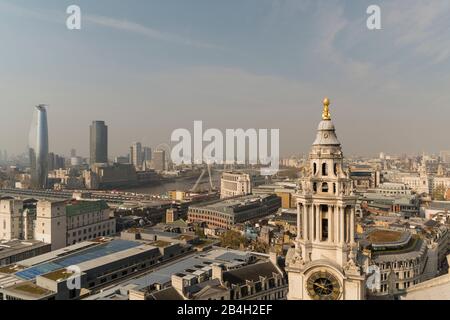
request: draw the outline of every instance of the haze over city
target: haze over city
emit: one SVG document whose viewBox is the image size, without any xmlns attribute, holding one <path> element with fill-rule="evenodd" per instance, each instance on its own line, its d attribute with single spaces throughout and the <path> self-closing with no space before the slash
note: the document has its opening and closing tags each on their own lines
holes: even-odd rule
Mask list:
<svg viewBox="0 0 450 320">
<path fill-rule="evenodd" d="M 356 1 L 349 5 L 343 1 L 287 1 L 264 0 L 180 2 L 176 1 L 76 1 L 82 11 L 82 30 L 69 32 L 65 25 L 67 7 L 72 2 L 51 0 L 38 3 L 21 0 L 10 1 L 0 0 L 0 36 L 2 40 L 0 84 L 1 90 L 1 109 L 6 116 L 0 127 L 0 148 L 16 154 L 26 152 L 29 129 L 34 106 L 41 103 L 48 104 L 50 151 L 65 154 L 72 148 L 87 157 L 89 148 L 89 126 L 93 120 L 104 120 L 110 129 L 110 156 L 126 154 L 131 143 L 137 141 L 153 146 L 169 141 L 171 132 L 179 127 L 192 130 L 193 120 L 202 120 L 207 128 L 279 128 L 281 155 L 307 153 L 313 140 L 324 96 L 331 97 L 331 112 L 346 154 L 373 155 L 381 151 L 396 154 L 404 153 L 435 152 L 449 148 L 446 126 L 450 113 L 450 62 L 450 32 L 449 25 L 450 5 L 449 1 L 377 1 L 382 8 L 383 30 L 371 31 L 366 28 L 366 8 L 372 1 Z"/>
</svg>

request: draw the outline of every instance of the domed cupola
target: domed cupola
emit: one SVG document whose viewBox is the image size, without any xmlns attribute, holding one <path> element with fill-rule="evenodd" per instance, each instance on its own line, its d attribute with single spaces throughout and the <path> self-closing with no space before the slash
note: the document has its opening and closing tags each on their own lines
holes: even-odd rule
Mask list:
<svg viewBox="0 0 450 320">
<path fill-rule="evenodd" d="M 331 120 L 331 115 L 329 111 L 330 100 L 326 97 L 323 102 L 324 108 L 322 116 L 322 120 L 319 124 L 317 131 L 317 135 L 315 140 L 312 146 L 340 146 L 340 143 L 336 135 L 334 124 Z"/>
</svg>

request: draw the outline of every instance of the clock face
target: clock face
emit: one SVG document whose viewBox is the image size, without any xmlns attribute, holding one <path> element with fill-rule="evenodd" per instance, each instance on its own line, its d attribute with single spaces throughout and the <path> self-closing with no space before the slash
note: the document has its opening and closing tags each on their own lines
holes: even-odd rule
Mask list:
<svg viewBox="0 0 450 320">
<path fill-rule="evenodd" d="M 339 281 L 331 273 L 324 271 L 319 271 L 311 275 L 307 281 L 307 289 L 308 293 L 313 300 L 335 300 L 339 299 L 341 292 Z"/>
</svg>

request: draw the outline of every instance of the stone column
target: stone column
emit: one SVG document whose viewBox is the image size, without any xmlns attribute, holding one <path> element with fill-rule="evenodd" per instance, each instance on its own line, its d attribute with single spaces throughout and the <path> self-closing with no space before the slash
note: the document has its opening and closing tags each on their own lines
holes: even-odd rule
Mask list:
<svg viewBox="0 0 450 320">
<path fill-rule="evenodd" d="M 353 244 L 355 243 L 355 208 L 352 208 L 350 212 L 350 243 Z"/>
<path fill-rule="evenodd" d="M 315 217 L 315 222 L 316 232 L 315 237 L 316 241 L 320 241 L 320 207 L 319 205 L 315 205 L 316 212 Z"/>
<path fill-rule="evenodd" d="M 319 241 L 322 241 L 323 237 L 323 226 L 322 228 L 323 214 L 322 208 L 319 204 Z"/>
<path fill-rule="evenodd" d="M 310 223 L 311 223 L 309 219 L 309 214 L 310 206 L 306 204 L 303 207 L 303 221 L 304 225 L 303 226 L 304 240 L 309 240 L 309 230 L 308 228 Z"/>
<path fill-rule="evenodd" d="M 310 241 L 314 241 L 314 213 L 315 207 L 312 203 L 309 207 L 310 208 L 309 211 L 309 234 L 308 236 Z"/>
<path fill-rule="evenodd" d="M 345 209 L 344 207 L 340 207 L 339 210 L 339 217 L 340 223 L 339 221 L 340 226 L 339 236 L 340 241 L 338 242 L 343 243 L 345 242 L 345 238 L 344 221 L 344 217 Z"/>
<path fill-rule="evenodd" d="M 333 214 L 334 224 L 334 241 L 335 243 L 339 243 L 339 208 L 336 204 L 336 206 L 334 206 Z"/>
<path fill-rule="evenodd" d="M 348 210 L 347 211 L 347 217 L 346 215 L 347 219 L 347 242 L 350 242 L 350 221 L 351 211 L 352 209 Z"/>
<path fill-rule="evenodd" d="M 334 206 L 330 205 L 328 207 L 328 239 L 327 239 L 329 243 L 332 243 L 333 241 L 333 207 Z"/>
<path fill-rule="evenodd" d="M 302 219 L 304 224 L 304 217 L 303 215 L 304 207 L 301 203 L 297 203 L 297 240 L 300 240 L 301 238 L 305 238 L 305 235 L 300 236 L 301 232 L 301 228 L 300 230 L 301 225 L 301 221 Z"/>
</svg>

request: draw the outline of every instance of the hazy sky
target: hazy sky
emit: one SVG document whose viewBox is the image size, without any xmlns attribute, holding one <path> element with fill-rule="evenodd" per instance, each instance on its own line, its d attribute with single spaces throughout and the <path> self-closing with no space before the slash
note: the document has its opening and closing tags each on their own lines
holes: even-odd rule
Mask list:
<svg viewBox="0 0 450 320">
<path fill-rule="evenodd" d="M 50 151 L 67 155 L 71 147 L 88 156 L 89 126 L 92 120 L 105 120 L 109 127 L 110 157 L 127 153 L 132 142 L 137 141 L 153 147 L 163 142 L 169 142 L 172 131 L 177 128 L 192 129 L 194 120 L 203 120 L 206 128 L 279 128 L 282 155 L 308 152 L 321 114 L 321 102 L 324 96 L 330 96 L 333 119 L 346 154 L 358 154 L 435 152 L 450 148 L 450 1 L 446 0 L 340 0 L 99 0 L 0 0 L 0 149 L 8 149 L 9 154 L 23 152 L 26 148 L 34 104 L 49 103 Z M 66 8 L 73 3 L 82 8 L 82 31 L 69 31 L 66 27 Z M 382 11 L 382 30 L 371 31 L 366 28 L 366 9 L 371 4 L 378 4 Z"/>
</svg>

